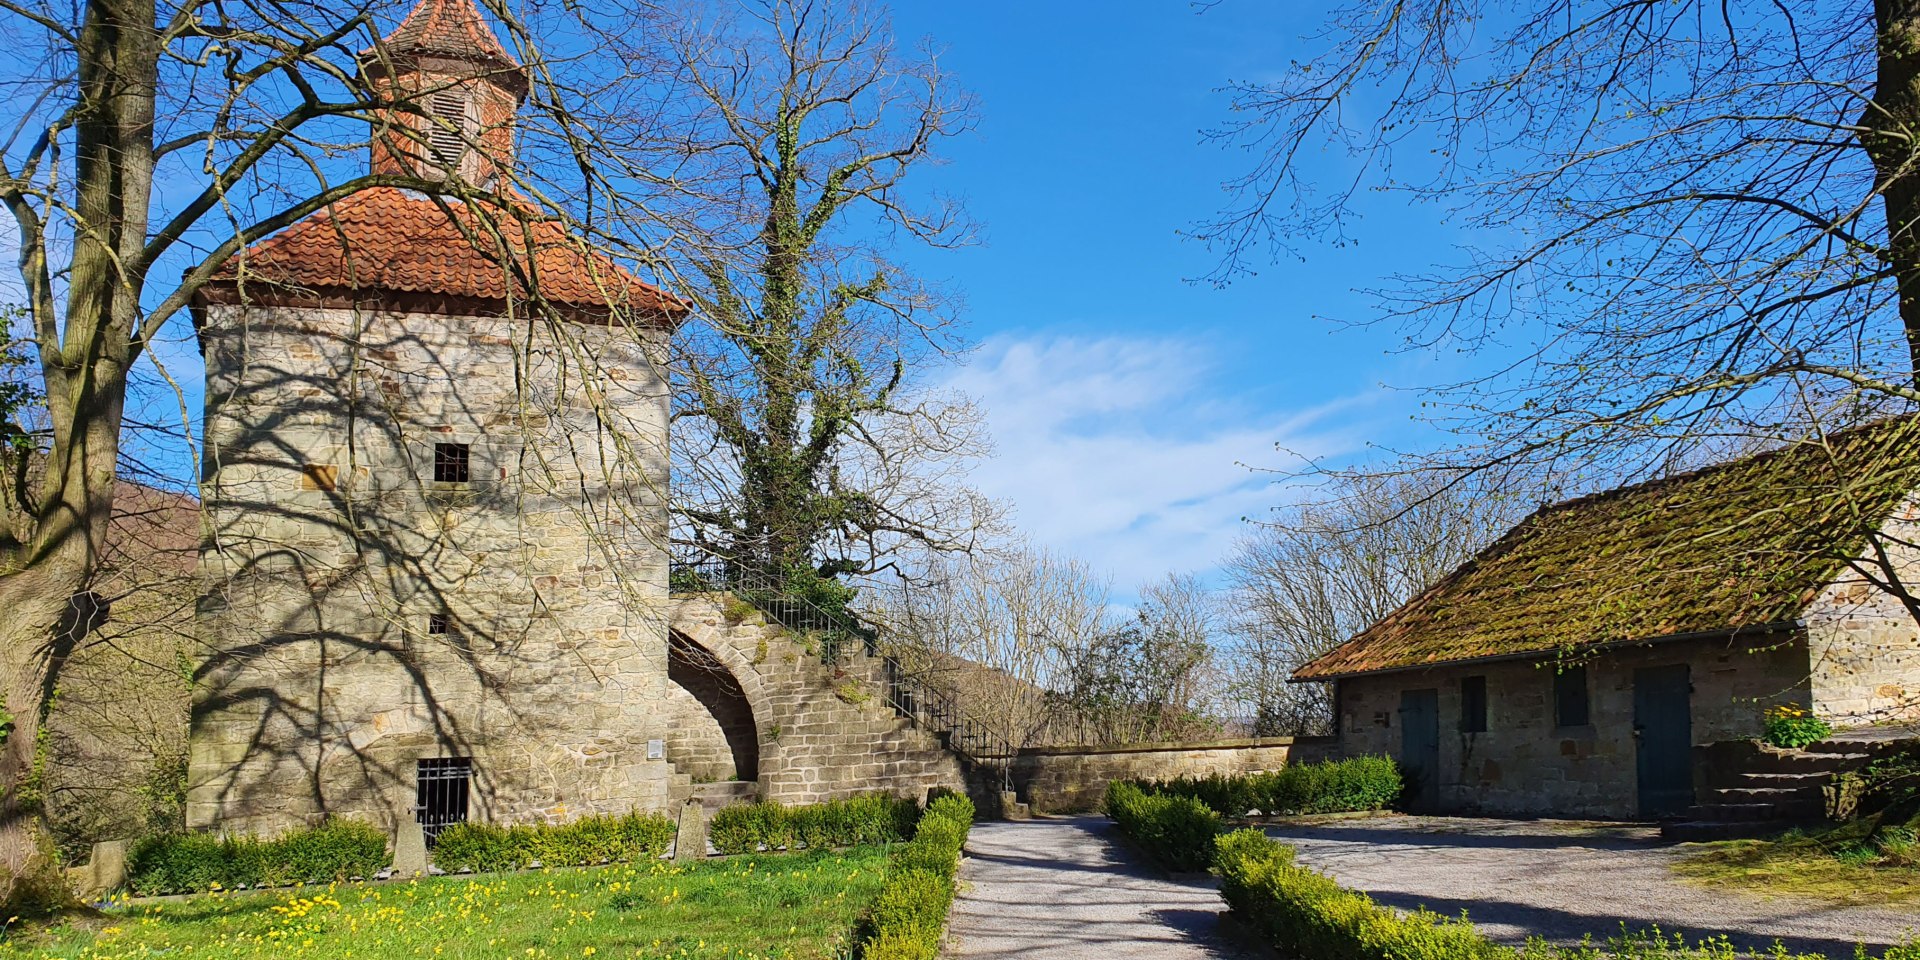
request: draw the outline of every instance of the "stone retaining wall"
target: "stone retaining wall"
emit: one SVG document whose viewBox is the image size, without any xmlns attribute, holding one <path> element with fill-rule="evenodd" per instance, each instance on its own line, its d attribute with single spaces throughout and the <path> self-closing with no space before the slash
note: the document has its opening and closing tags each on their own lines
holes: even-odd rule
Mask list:
<svg viewBox="0 0 1920 960">
<path fill-rule="evenodd" d="M 886 792 L 919 800 L 933 787 L 962 791 L 968 785 L 959 761 L 932 736 L 896 714 L 882 696 L 882 660 L 856 652 L 838 666 L 826 666 L 809 642 L 754 613 L 742 613 L 715 594 L 676 596 L 670 630 L 682 641 L 711 656 L 740 689 L 758 741 L 755 776 L 739 771 L 740 780 L 757 779 L 761 798 L 791 804 L 815 803 L 865 793 Z"/>
<path fill-rule="evenodd" d="M 1122 747 L 1048 747 L 1023 749 L 1014 763 L 1013 776 L 1017 793 L 1037 813 L 1081 812 L 1097 808 L 1110 781 L 1128 779 L 1164 779 L 1182 776 L 1232 775 L 1276 770 L 1292 762 L 1314 762 L 1333 756 L 1333 738 L 1299 738 L 1282 737 L 1203 742 L 1139 744 Z"/>
</svg>

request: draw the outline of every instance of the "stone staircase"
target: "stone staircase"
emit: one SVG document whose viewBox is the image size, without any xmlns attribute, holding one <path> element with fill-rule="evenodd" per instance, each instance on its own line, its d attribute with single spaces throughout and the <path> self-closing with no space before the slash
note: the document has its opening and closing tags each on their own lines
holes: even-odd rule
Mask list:
<svg viewBox="0 0 1920 960">
<path fill-rule="evenodd" d="M 1880 753 L 1898 747 L 1903 738 L 1870 730 L 1838 735 L 1797 750 L 1774 747 L 1757 740 L 1726 741 L 1694 747 L 1697 802 L 1681 821 L 1663 824 L 1662 836 L 1677 840 L 1707 840 L 1765 836 L 1796 827 L 1822 822 L 1830 817 L 1832 801 L 1828 789 L 1837 775 L 1859 770 Z"/>
</svg>

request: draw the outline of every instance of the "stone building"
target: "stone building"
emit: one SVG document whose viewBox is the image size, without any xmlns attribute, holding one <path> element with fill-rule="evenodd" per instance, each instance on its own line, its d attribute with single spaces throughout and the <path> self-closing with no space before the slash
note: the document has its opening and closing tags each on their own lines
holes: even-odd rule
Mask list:
<svg viewBox="0 0 1920 960">
<path fill-rule="evenodd" d="M 1544 507 L 1456 571 L 1353 639 L 1295 671 L 1294 681 L 1331 683 L 1341 753 L 1394 755 L 1411 776 L 1410 805 L 1440 811 L 1648 818 L 1678 814 L 1694 804 L 1696 746 L 1759 737 L 1770 704 L 1807 707 L 1839 726 L 1920 721 L 1920 630 L 1905 585 L 1920 583 L 1916 545 L 1920 529 L 1920 420 L 1908 415 L 1693 472 Z"/>
<path fill-rule="evenodd" d="M 198 634 L 209 653 L 194 679 L 187 819 L 191 828 L 270 833 L 344 814 L 391 827 L 402 820 L 522 822 L 661 808 L 691 793 L 694 780 L 731 781 L 788 800 L 958 783 L 958 770 L 936 741 L 857 692 L 817 658 L 776 686 L 762 680 L 757 663 L 705 648 L 734 642 L 735 623 L 670 629 L 666 537 L 668 387 L 662 375 L 663 349 L 686 308 L 595 251 L 531 202 L 465 201 L 379 185 L 348 195 L 236 256 L 193 301 L 207 371 Z M 370 169 L 432 181 L 449 175 L 509 198 L 496 179 L 514 163 L 515 114 L 529 82 L 470 0 L 424 0 L 361 63 L 367 78 L 418 109 L 393 109 L 375 122 Z M 784 663 L 798 639 L 764 628 L 755 641 Z"/>
</svg>

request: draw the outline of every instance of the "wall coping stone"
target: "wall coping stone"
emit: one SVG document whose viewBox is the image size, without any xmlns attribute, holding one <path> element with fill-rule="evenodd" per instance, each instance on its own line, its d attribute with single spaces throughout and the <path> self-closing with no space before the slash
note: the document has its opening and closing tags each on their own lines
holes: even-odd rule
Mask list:
<svg viewBox="0 0 1920 960">
<path fill-rule="evenodd" d="M 1283 747 L 1298 744 L 1330 744 L 1335 741 L 1333 737 L 1269 737 L 1206 741 L 1187 741 L 1161 742 L 1108 746 L 1044 746 L 1020 748 L 1019 756 L 1053 756 L 1244 749 L 1263 747 Z"/>
</svg>

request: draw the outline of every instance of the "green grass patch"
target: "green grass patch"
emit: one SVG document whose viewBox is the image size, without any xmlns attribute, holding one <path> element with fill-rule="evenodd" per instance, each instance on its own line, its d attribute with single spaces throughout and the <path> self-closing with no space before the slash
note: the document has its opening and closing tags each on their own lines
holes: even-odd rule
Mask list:
<svg viewBox="0 0 1920 960">
<path fill-rule="evenodd" d="M 884 886 L 887 849 L 871 846 L 835 852 L 750 856 L 686 865 L 655 861 L 593 868 L 427 879 L 398 884 L 346 884 L 269 893 L 205 895 L 179 902 L 136 905 L 113 910 L 89 931 L 66 927 L 19 933 L 0 943 L 0 960 L 117 960 L 163 956 L 235 958 L 536 958 L 824 958 L 846 956 L 856 926 Z"/>
<path fill-rule="evenodd" d="M 1819 830 L 1792 831 L 1772 839 L 1721 841 L 1702 845 L 1699 851 L 1675 863 L 1676 874 L 1702 885 L 1735 889 L 1766 896 L 1810 897 L 1838 903 L 1872 905 L 1893 901 L 1920 902 L 1920 814 L 1886 823 L 1885 818 L 1869 817 Z"/>
</svg>

